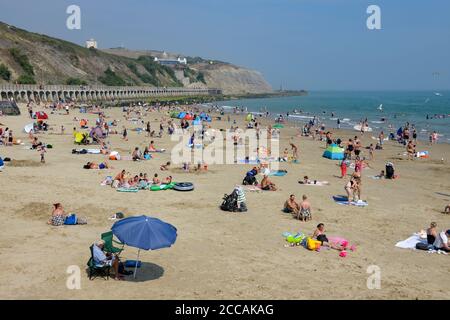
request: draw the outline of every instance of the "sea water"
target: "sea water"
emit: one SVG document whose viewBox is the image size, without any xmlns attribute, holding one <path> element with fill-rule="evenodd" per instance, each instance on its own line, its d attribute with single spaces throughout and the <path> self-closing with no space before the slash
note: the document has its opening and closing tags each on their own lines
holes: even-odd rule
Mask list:
<svg viewBox="0 0 450 320">
<path fill-rule="evenodd" d="M 281 114 L 285 117 L 289 113 L 289 121 L 296 121 L 300 125 L 306 123 L 315 116 L 319 118 L 321 123 L 326 124 L 327 128 L 337 128 L 337 118 L 341 119 L 341 129 L 351 129 L 367 118 L 370 126 L 373 130 L 372 134 L 377 135 L 382 129 L 386 137 L 391 131 L 395 134 L 398 128 L 408 122 L 415 126 L 419 139 L 427 141 L 431 132 L 437 131 L 439 135 L 439 142 L 450 143 L 450 91 L 440 91 L 436 92 L 426 91 L 417 91 L 411 92 L 403 91 L 361 92 L 325 91 L 311 91 L 305 96 L 296 96 L 222 101 L 214 103 L 220 106 L 234 106 L 247 108 L 249 112 L 270 112 L 272 116 Z M 297 110 L 296 114 L 292 113 Z"/>
</svg>

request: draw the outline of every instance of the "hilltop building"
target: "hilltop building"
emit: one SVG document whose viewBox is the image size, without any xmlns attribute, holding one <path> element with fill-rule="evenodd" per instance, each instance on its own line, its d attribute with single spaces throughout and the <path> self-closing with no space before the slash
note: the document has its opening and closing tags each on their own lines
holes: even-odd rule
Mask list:
<svg viewBox="0 0 450 320">
<path fill-rule="evenodd" d="M 89 39 L 91 40 L 87 40 L 86 43 L 86 48 L 92 48 L 97 49 L 97 41 L 93 39 Z"/>
</svg>

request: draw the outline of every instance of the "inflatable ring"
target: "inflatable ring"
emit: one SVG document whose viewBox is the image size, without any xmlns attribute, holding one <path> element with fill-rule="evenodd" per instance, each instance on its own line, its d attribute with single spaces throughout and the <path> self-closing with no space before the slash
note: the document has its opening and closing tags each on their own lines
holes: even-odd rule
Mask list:
<svg viewBox="0 0 450 320">
<path fill-rule="evenodd" d="M 177 191 L 191 191 L 195 188 L 194 187 L 193 183 L 187 182 L 180 182 L 182 183 L 178 183 L 174 184 L 173 189 Z"/>
<path fill-rule="evenodd" d="M 175 183 L 169 183 L 171 184 L 155 185 L 154 185 L 150 187 L 150 191 L 156 191 L 172 189 L 174 187 Z"/>
</svg>

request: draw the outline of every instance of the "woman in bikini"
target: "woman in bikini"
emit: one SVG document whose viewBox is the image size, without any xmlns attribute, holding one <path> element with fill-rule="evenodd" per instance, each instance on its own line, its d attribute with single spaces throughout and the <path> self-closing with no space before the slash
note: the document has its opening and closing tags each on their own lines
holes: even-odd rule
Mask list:
<svg viewBox="0 0 450 320">
<path fill-rule="evenodd" d="M 312 238 L 318 240 L 316 241 L 321 241 L 322 246 L 326 246 L 340 251 L 345 250 L 345 247 L 340 245 L 335 244 L 329 241 L 325 233 L 324 223 L 319 223 L 316 228 L 312 236 Z"/>
<path fill-rule="evenodd" d="M 347 183 L 344 188 L 347 194 L 349 205 L 352 200 L 354 195 L 353 193 L 355 185 L 355 179 L 353 176 Z"/>
</svg>

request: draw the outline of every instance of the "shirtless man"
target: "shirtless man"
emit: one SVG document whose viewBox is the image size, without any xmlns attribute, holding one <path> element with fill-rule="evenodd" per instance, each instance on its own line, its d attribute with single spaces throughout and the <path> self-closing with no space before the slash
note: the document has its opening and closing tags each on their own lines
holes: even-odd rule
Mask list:
<svg viewBox="0 0 450 320">
<path fill-rule="evenodd" d="M 264 177 L 261 182 L 261 189 L 263 190 L 272 191 L 276 191 L 277 189 L 274 183 L 273 183 L 269 180 L 267 175 L 264 175 Z"/>
<path fill-rule="evenodd" d="M 298 215 L 298 214 L 300 210 L 300 206 L 295 200 L 295 195 L 291 194 L 288 200 L 287 199 L 284 205 L 284 209 L 285 211 L 293 214 L 294 215 Z"/>
<path fill-rule="evenodd" d="M 152 181 L 153 185 L 160 185 L 161 183 L 160 178 L 159 180 L 158 175 L 159 174 L 155 173 L 153 178 Z"/>
<path fill-rule="evenodd" d="M 118 174 L 116 176 L 112 184 L 113 187 L 120 187 L 118 186 L 125 184 L 126 172 L 127 171 L 123 170 Z"/>
</svg>

